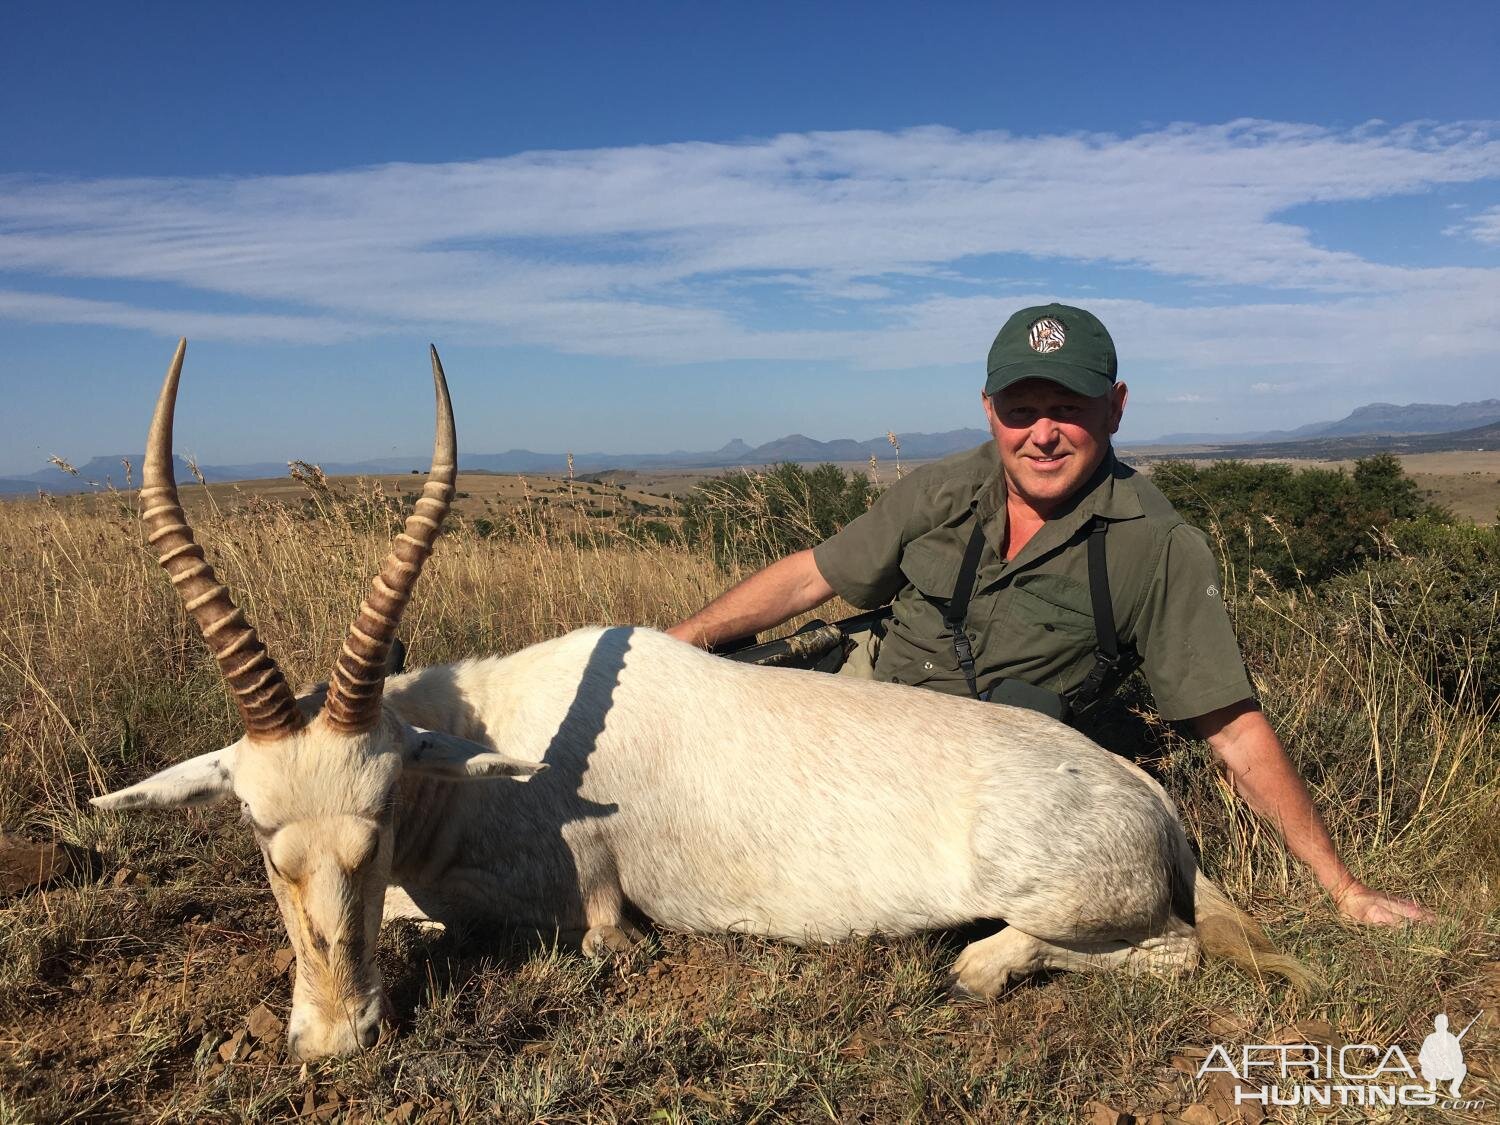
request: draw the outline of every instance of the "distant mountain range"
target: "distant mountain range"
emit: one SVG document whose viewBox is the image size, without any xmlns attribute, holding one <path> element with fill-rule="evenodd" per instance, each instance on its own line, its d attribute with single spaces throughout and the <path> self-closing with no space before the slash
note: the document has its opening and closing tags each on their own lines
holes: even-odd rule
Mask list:
<svg viewBox="0 0 1500 1125">
<path fill-rule="evenodd" d="M 1125 447 L 1186 445 L 1207 446 L 1220 456 L 1347 457 L 1380 451 L 1413 452 L 1429 449 L 1495 448 L 1499 442 L 1500 398 L 1454 405 L 1373 403 L 1359 408 L 1342 420 L 1305 425 L 1294 430 L 1230 434 L 1172 433 L 1148 442 L 1125 442 Z M 715 451 L 675 451 L 661 454 L 585 453 L 573 455 L 574 473 L 596 473 L 613 469 L 728 468 L 791 461 L 807 463 L 866 461 L 873 454 L 884 462 L 894 458 L 895 450 L 884 435 L 865 440 L 841 439 L 823 442 L 798 433 L 754 447 L 737 438 Z M 94 458 L 78 468 L 76 477 L 52 465 L 22 477 L 0 478 L 0 494 L 45 492 L 59 494 L 138 486 L 141 454 Z M 514 449 L 501 453 L 459 455 L 461 471 L 558 475 L 567 472 L 567 454 Z M 936 433 L 897 434 L 903 460 L 931 460 L 972 447 L 989 438 L 986 430 L 968 428 Z M 382 458 L 358 462 L 321 462 L 322 469 L 330 476 L 392 474 L 426 469 L 425 458 Z M 288 475 L 285 462 L 199 466 L 210 482 L 274 478 Z M 176 459 L 177 480 L 192 480 L 186 461 Z M 128 457 L 133 469 L 133 482 L 127 482 L 123 462 Z"/>
<path fill-rule="evenodd" d="M 1399 454 L 1500 449 L 1500 420 L 1465 430 L 1435 433 L 1330 435 L 1287 442 L 1238 442 L 1230 444 L 1209 445 L 1200 443 L 1196 449 L 1172 449 L 1148 452 L 1149 459 L 1300 459 L 1345 460 L 1370 456 L 1382 453 Z M 1125 455 L 1128 461 L 1139 461 L 1142 455 L 1137 449 L 1136 456 Z"/>
<path fill-rule="evenodd" d="M 1290 430 L 1258 431 L 1227 434 L 1192 432 L 1166 434 L 1146 442 L 1135 442 L 1130 444 L 1171 445 L 1206 444 L 1221 446 L 1245 443 L 1290 442 L 1312 438 L 1386 434 L 1422 434 L 1452 432 L 1500 421 L 1500 398 L 1454 405 L 1419 403 L 1403 405 L 1379 402 L 1361 406 L 1339 421 L 1313 423 Z"/>
<path fill-rule="evenodd" d="M 883 460 L 894 459 L 895 450 L 884 435 L 864 441 L 845 439 L 823 442 L 796 433 L 753 448 L 739 438 L 714 451 L 676 451 L 658 454 L 599 453 L 573 454 L 574 473 L 594 473 L 615 469 L 688 468 L 728 468 L 791 461 L 818 463 L 829 461 L 865 461 L 873 454 Z M 22 477 L 0 478 L 0 494 L 47 492 L 57 494 L 82 492 L 110 486 L 117 488 L 138 487 L 142 454 L 97 457 L 78 467 L 76 477 L 52 465 Z M 460 471 L 560 475 L 568 471 L 568 455 L 517 449 L 494 454 L 459 454 Z M 911 433 L 898 435 L 903 460 L 933 460 L 976 445 L 989 438 L 988 431 L 970 428 L 931 434 Z M 391 474 L 427 469 L 427 460 L 420 458 L 383 458 L 357 462 L 320 462 L 320 467 L 330 476 Z M 287 476 L 287 464 L 280 462 L 198 466 L 209 482 L 275 478 Z M 179 483 L 193 480 L 185 460 L 174 459 Z M 124 462 L 127 458 L 132 466 L 133 484 L 126 481 Z"/>
</svg>

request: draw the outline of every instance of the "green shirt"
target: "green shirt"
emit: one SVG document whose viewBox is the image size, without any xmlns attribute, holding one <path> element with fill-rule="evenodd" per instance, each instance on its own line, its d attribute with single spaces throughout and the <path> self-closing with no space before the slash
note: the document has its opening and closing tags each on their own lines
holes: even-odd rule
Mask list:
<svg viewBox="0 0 1500 1125">
<path fill-rule="evenodd" d="M 838 595 L 867 610 L 893 601 L 894 613 L 876 660 L 876 678 L 967 695 L 944 616 L 977 517 L 987 540 L 968 609 L 967 622 L 980 692 L 1002 677 L 1012 677 L 1061 693 L 1077 688 L 1092 667 L 1096 641 L 1089 590 L 1086 546 L 1090 521 L 1097 514 L 1107 519 L 1107 570 L 1120 644 L 1134 643 L 1162 718 L 1189 719 L 1254 696 L 1223 601 L 1217 563 L 1203 533 L 1182 521 L 1158 489 L 1110 454 L 1070 508 L 1049 519 L 1012 561 L 1001 558 L 1006 516 L 1005 487 L 994 442 L 922 467 L 883 493 L 869 510 L 813 550 L 819 570 Z"/>
</svg>

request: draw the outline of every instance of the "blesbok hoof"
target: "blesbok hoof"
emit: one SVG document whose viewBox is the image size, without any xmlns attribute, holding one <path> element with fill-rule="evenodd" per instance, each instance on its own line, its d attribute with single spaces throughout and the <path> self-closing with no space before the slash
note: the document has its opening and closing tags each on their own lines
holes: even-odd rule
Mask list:
<svg viewBox="0 0 1500 1125">
<path fill-rule="evenodd" d="M 964 1003 L 985 1002 L 988 998 L 975 992 L 963 984 L 956 972 L 950 972 L 942 979 L 942 988 L 950 1001 Z"/>
<path fill-rule="evenodd" d="M 582 952 L 589 957 L 600 959 L 630 952 L 635 943 L 640 939 L 640 935 L 633 936 L 620 927 L 606 924 L 592 927 L 586 933 L 581 944 Z"/>
</svg>

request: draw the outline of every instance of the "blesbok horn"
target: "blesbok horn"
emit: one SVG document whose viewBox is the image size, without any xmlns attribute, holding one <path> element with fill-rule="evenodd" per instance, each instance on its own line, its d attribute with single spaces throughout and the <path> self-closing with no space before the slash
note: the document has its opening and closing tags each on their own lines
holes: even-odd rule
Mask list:
<svg viewBox="0 0 1500 1125">
<path fill-rule="evenodd" d="M 194 536 L 178 497 L 173 466 L 173 423 L 176 395 L 187 342 L 180 339 L 160 394 L 148 436 L 139 499 L 149 540 L 217 661 L 244 720 L 247 735 L 262 742 L 278 739 L 300 728 L 304 722 L 286 680 L 240 609 L 235 606 L 225 585 L 220 583 Z"/>
<path fill-rule="evenodd" d="M 368 731 L 377 723 L 390 650 L 402 614 L 450 506 L 456 479 L 456 440 L 453 416 L 443 369 L 435 346 L 430 347 L 437 410 L 436 434 L 432 465 L 424 489 L 375 579 L 344 642 L 333 669 L 324 714 L 328 725 L 347 734 Z"/>
</svg>

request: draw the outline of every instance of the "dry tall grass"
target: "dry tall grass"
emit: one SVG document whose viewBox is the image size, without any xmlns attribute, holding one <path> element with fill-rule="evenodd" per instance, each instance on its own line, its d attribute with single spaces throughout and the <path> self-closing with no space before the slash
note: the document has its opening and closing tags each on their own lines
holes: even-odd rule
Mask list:
<svg viewBox="0 0 1500 1125">
<path fill-rule="evenodd" d="M 6 505 L 0 545 L 10 563 L 0 574 L 0 701 L 5 716 L 6 772 L 0 791 L 0 824 L 66 828 L 80 813 L 79 799 L 120 769 L 184 752 L 181 744 L 158 745 L 161 735 L 186 736 L 205 744 L 233 732 L 236 716 L 205 648 L 141 537 L 132 494 L 117 494 L 111 506 L 52 500 Z M 450 527 L 421 579 L 421 591 L 402 623 L 413 663 L 439 663 L 477 654 L 508 652 L 588 623 L 668 624 L 710 598 L 724 578 L 707 560 L 667 546 L 596 544 L 591 523 L 560 527 L 554 517 L 525 505 L 514 514 L 516 535 L 482 538 L 461 521 Z M 192 517 L 213 564 L 294 684 L 322 680 L 399 521 L 400 499 L 366 492 L 346 495 L 311 477 L 306 508 L 255 502 L 228 513 L 200 503 Z"/>
<path fill-rule="evenodd" d="M 0 1120 L 256 1118 L 341 1114 L 401 1120 L 487 1114 L 506 1120 L 1077 1120 L 1090 1098 L 1166 1114 L 1213 1095 L 1171 1063 L 1211 1044 L 1270 1036 L 1293 1019 L 1326 1021 L 1336 1035 L 1416 1047 L 1436 1010 L 1467 1016 L 1500 1003 L 1495 941 L 1500 844 L 1500 745 L 1490 713 L 1430 690 L 1421 637 L 1388 635 L 1375 605 L 1266 590 L 1240 593 L 1235 608 L 1262 698 L 1313 788 L 1350 863 L 1371 882 L 1419 896 L 1444 913 L 1444 923 L 1400 933 L 1343 927 L 1273 839 L 1232 800 L 1201 748 L 1122 704 L 1095 725 L 1103 742 L 1145 750 L 1179 800 L 1209 869 L 1333 983 L 1306 1004 L 1214 965 L 1187 982 L 1069 977 L 1022 988 L 988 1008 L 948 1005 L 936 986 L 955 946 L 943 936 L 802 950 L 762 942 L 662 936 L 652 950 L 603 968 L 566 953 L 393 932 L 382 950 L 403 1033 L 367 1056 L 302 1073 L 270 1042 L 221 1057 L 248 1010 L 261 1001 L 284 1011 L 289 993 L 270 956 L 283 939 L 250 841 L 225 808 L 128 819 L 93 813 L 86 797 L 237 736 L 237 719 L 212 661 L 141 539 L 130 494 L 103 499 L 6 505 L 0 544 L 0 827 L 97 846 L 106 856 L 105 881 L 20 898 L 0 909 Z M 590 623 L 668 624 L 734 580 L 687 549 L 601 538 L 523 506 L 503 536 L 452 527 L 427 568 L 403 627 L 415 665 L 505 651 Z M 294 683 L 321 680 L 393 529 L 399 499 L 312 481 L 306 510 L 256 502 L 230 511 L 199 503 L 193 519 L 215 565 Z M 1465 1095 L 1482 1098 L 1498 1025 L 1482 1021 L 1465 1041 L 1476 1074 Z"/>
</svg>

